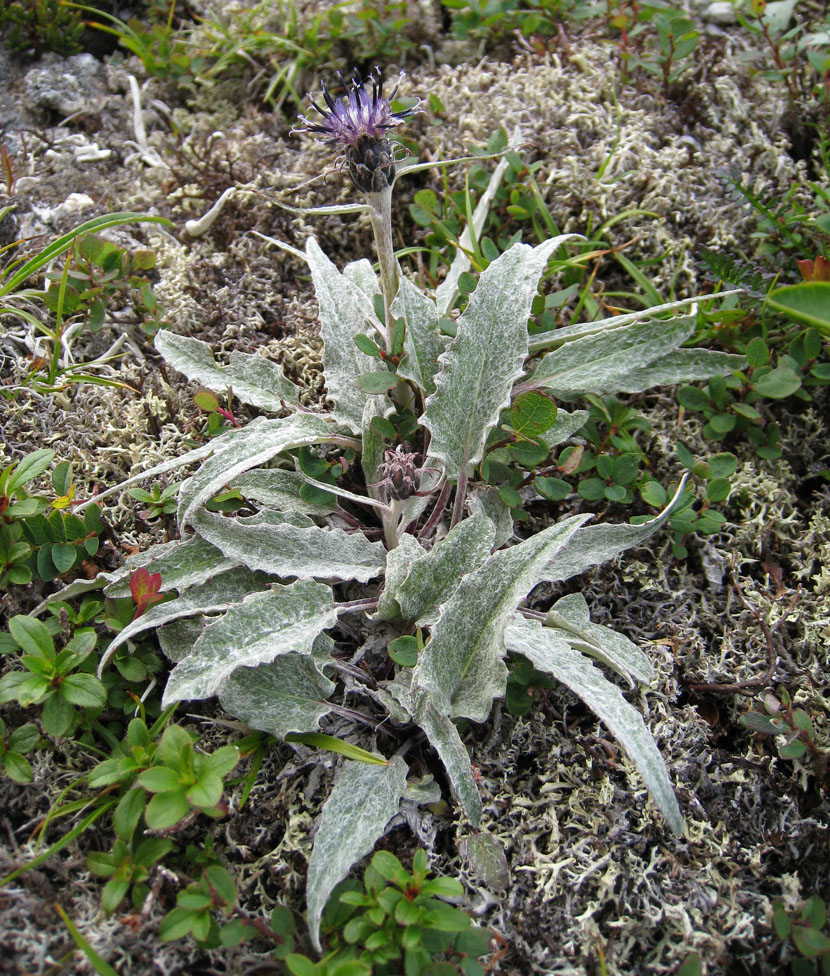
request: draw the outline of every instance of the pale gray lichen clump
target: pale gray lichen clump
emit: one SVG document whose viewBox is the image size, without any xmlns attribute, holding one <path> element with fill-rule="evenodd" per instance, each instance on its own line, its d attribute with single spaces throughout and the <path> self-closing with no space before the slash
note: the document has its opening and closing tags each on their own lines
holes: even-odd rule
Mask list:
<svg viewBox="0 0 830 976">
<path fill-rule="evenodd" d="M 607 235 L 614 245 L 638 237 L 630 253 L 651 258 L 668 251 L 663 273 L 668 281 L 680 263 L 679 290 L 692 294 L 700 287 L 692 258 L 702 248 L 745 248 L 756 219 L 726 186 L 724 176 L 734 166 L 760 196 L 781 196 L 792 183 L 804 178 L 804 165 L 792 161 L 780 126 L 788 106 L 784 94 L 762 80 L 739 79 L 725 55 L 705 83 L 691 85 L 686 103 L 667 102 L 651 90 L 639 93 L 609 68 L 609 48 L 581 40 L 569 58 L 563 53 L 518 57 L 513 63 L 442 66 L 434 73 L 423 71 L 413 74 L 413 85 L 440 98 L 453 125 L 429 128 L 423 142 L 438 159 L 457 156 L 459 143 L 484 145 L 498 125 L 510 135 L 520 125 L 524 142 L 523 159 L 543 162 L 535 176 L 560 231 L 583 233 L 632 208 L 655 212 L 658 217 L 636 216 L 620 222 Z M 463 186 L 463 172 L 450 170 L 450 179 Z M 602 176 L 597 176 L 611 156 Z"/>
</svg>

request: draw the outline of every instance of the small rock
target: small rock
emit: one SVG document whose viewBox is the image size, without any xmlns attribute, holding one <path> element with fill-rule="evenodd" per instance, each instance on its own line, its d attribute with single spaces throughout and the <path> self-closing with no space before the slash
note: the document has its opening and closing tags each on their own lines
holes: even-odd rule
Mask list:
<svg viewBox="0 0 830 976">
<path fill-rule="evenodd" d="M 44 59 L 45 65 L 30 70 L 25 76 L 25 89 L 27 101 L 33 106 L 57 111 L 66 116 L 96 108 L 107 95 L 102 65 L 92 55 L 84 53 L 64 59 L 57 56 Z"/>
<path fill-rule="evenodd" d="M 714 2 L 709 5 L 700 13 L 703 20 L 720 26 L 727 26 L 737 24 L 737 15 L 734 4 L 726 0 L 718 0 L 718 2 Z"/>
<path fill-rule="evenodd" d="M 20 217 L 20 227 L 19 232 L 21 237 L 32 237 L 49 232 L 57 228 L 61 222 L 67 218 L 75 219 L 76 215 L 82 211 L 95 206 L 95 202 L 88 194 L 72 192 L 61 204 L 54 206 L 42 206 L 32 205 L 30 212 Z"/>
</svg>

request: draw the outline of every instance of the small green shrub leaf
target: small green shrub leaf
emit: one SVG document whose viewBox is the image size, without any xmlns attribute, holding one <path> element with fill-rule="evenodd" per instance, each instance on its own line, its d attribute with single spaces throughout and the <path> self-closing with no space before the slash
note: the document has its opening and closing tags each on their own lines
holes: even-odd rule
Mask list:
<svg viewBox="0 0 830 976">
<path fill-rule="evenodd" d="M 777 310 L 785 313 L 796 320 L 812 326 L 826 336 L 830 336 L 830 281 L 814 281 L 784 286 L 772 290 L 767 297 L 767 304 Z"/>
<path fill-rule="evenodd" d="M 755 392 L 765 397 L 780 399 L 786 398 L 796 392 L 801 386 L 801 378 L 790 366 L 780 366 L 762 375 L 752 383 Z"/>
<path fill-rule="evenodd" d="M 549 395 L 539 391 L 530 391 L 519 395 L 513 400 L 510 409 L 510 423 L 513 430 L 522 437 L 533 438 L 537 437 L 551 429 L 555 422 L 557 414 L 557 407 L 554 399 Z"/>
</svg>

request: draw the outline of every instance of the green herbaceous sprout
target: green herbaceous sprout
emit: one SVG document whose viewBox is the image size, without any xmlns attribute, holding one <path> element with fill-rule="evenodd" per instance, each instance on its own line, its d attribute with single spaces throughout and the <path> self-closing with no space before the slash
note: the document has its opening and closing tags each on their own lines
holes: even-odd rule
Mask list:
<svg viewBox="0 0 830 976">
<path fill-rule="evenodd" d="M 742 370 L 743 357 L 682 346 L 696 330 L 697 308 L 678 315 L 680 303 L 529 335 L 528 322 L 541 278 L 574 235 L 561 235 L 534 247 L 516 242 L 483 268 L 464 310 L 449 321 L 457 292 L 457 265 L 433 293 L 423 292 L 400 270 L 392 248 L 391 195 L 394 179 L 427 163 L 392 171 L 386 134 L 403 120 L 383 98 L 378 74 L 370 92 L 355 80 L 340 101 L 326 93 L 321 122 L 305 124 L 343 152 L 346 165 L 367 202 L 344 210 L 368 212 L 375 228 L 381 278 L 365 258 L 338 269 L 311 237 L 304 251 L 272 241 L 307 264 L 318 297 L 327 401 L 314 413 L 300 406 L 300 391 L 273 361 L 236 351 L 219 364 L 205 342 L 163 330 L 155 337 L 159 352 L 190 380 L 256 408 L 263 415 L 139 476 L 151 479 L 188 464 L 200 465 L 178 488 L 176 514 L 181 538 L 133 558 L 108 580 L 108 596 L 126 596 L 135 571 L 143 567 L 166 597 L 130 621 L 106 650 L 101 666 L 144 631 L 155 629 L 172 664 L 162 705 L 217 696 L 226 711 L 246 724 L 295 746 L 340 753 L 344 761 L 321 816 L 308 869 L 308 925 L 318 950 L 321 914 L 334 887 L 373 847 L 404 804 L 433 804 L 442 796 L 439 784 L 406 761 L 428 745 L 442 761 L 453 795 L 491 864 L 499 842 L 484 830 L 481 790 L 458 722 L 484 723 L 507 691 L 508 655 L 521 656 L 534 671 L 566 685 L 598 715 L 627 751 L 672 831 L 683 832 L 681 813 L 659 750 L 639 711 L 604 673 L 609 668 L 630 687 L 653 680 L 646 654 L 620 633 L 591 622 L 587 603 L 578 591 L 540 609 L 537 584 L 562 582 L 643 542 L 667 522 L 683 486 L 659 517 L 643 524 L 587 524 L 592 516 L 551 509 L 546 528 L 518 532 L 516 501 L 499 489 L 498 470 L 518 470 L 524 496 L 538 499 L 534 478 L 588 420 L 588 411 L 560 407 L 585 396 L 632 392 Z M 348 717 L 373 730 L 372 751 L 323 731 Z M 360 670 L 349 659 L 355 648 L 334 642 L 346 617 L 349 635 L 361 630 Z M 245 499 L 238 512 L 221 514 L 213 503 L 218 493 Z"/>
</svg>

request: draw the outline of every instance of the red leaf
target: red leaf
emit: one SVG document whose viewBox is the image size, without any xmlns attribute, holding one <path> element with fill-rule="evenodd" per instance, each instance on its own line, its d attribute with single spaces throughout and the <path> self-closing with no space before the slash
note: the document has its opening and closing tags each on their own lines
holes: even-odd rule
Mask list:
<svg viewBox="0 0 830 976">
<path fill-rule="evenodd" d="M 145 567 L 140 567 L 133 572 L 130 577 L 130 591 L 137 608 L 135 616 L 139 616 L 152 606 L 162 600 L 163 596 L 160 592 L 162 582 L 160 573 L 150 574 Z"/>
</svg>

